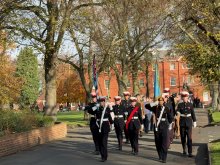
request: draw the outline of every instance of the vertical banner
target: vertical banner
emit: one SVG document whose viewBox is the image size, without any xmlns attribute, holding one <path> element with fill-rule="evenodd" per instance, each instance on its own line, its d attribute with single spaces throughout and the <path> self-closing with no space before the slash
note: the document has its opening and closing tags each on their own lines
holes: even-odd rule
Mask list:
<svg viewBox="0 0 220 165">
<path fill-rule="evenodd" d="M 160 86 L 159 73 L 159 69 L 157 61 L 156 61 L 155 65 L 154 80 L 154 99 L 156 100 L 160 95 Z"/>
<path fill-rule="evenodd" d="M 97 73 L 96 62 L 95 55 L 94 53 L 93 62 L 93 88 L 98 96 L 98 80 L 97 77 L 98 79 Z"/>
</svg>

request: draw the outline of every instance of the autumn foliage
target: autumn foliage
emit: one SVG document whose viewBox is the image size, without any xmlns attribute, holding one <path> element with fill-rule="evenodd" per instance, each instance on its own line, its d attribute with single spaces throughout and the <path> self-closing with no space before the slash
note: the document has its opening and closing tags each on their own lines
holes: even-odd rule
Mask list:
<svg viewBox="0 0 220 165">
<path fill-rule="evenodd" d="M 10 58 L 6 55 L 1 55 L 0 58 L 0 95 L 0 104 L 6 104 L 10 102 L 16 102 L 18 97 L 20 94 L 20 88 L 22 84 L 22 82 L 21 78 L 18 78 L 14 76 L 15 70 L 15 66 Z"/>
<path fill-rule="evenodd" d="M 74 71 L 70 65 L 66 64 L 60 63 L 57 68 L 57 75 L 58 73 L 57 80 L 57 103 L 75 102 L 85 102 L 85 92 L 82 85 L 78 75 L 77 76 L 77 72 Z"/>
</svg>

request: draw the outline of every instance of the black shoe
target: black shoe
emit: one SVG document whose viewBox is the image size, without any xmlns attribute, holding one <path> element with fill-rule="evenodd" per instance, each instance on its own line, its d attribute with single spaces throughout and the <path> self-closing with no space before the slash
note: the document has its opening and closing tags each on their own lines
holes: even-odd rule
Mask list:
<svg viewBox="0 0 220 165">
<path fill-rule="evenodd" d="M 101 162 L 105 162 L 107 160 L 103 158 L 102 157 Z"/>
<path fill-rule="evenodd" d="M 162 160 L 162 163 L 166 163 L 166 160 Z"/>
<path fill-rule="evenodd" d="M 130 144 L 129 140 L 126 140 L 125 144 L 126 142 L 126 144 Z"/>
<path fill-rule="evenodd" d="M 186 155 L 186 151 L 183 151 L 183 155 Z"/>
<path fill-rule="evenodd" d="M 138 155 L 138 152 L 134 152 L 134 155 Z"/>
<path fill-rule="evenodd" d="M 189 152 L 188 157 L 193 157 L 192 153 L 190 153 Z"/>
</svg>

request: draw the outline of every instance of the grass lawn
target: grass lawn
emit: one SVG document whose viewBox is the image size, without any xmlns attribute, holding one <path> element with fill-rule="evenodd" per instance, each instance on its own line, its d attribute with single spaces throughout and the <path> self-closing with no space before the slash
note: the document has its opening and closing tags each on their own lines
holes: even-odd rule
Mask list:
<svg viewBox="0 0 220 165">
<path fill-rule="evenodd" d="M 84 111 L 71 111 L 69 112 L 58 112 L 57 117 L 57 121 L 66 122 L 68 126 L 87 126 L 88 124 L 88 120 L 84 120 Z"/>
<path fill-rule="evenodd" d="M 212 115 L 214 122 L 216 123 L 220 122 L 220 112 L 213 112 Z"/>
<path fill-rule="evenodd" d="M 211 152 L 211 156 L 212 164 L 215 165 L 219 165 L 220 163 L 220 139 L 216 141 L 211 143 L 211 147 L 210 148 Z M 213 123 L 220 123 L 220 112 L 215 112 L 211 114 L 213 115 L 212 116 L 214 121 Z"/>
<path fill-rule="evenodd" d="M 220 140 L 219 140 L 215 142 L 212 142 L 211 144 L 211 148 L 210 146 L 211 154 L 212 165 L 219 165 L 220 163 Z"/>
</svg>

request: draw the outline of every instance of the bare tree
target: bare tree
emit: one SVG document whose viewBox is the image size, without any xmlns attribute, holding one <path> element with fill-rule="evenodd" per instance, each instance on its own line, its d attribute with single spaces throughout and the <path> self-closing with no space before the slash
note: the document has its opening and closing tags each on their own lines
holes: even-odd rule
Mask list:
<svg viewBox="0 0 220 165">
<path fill-rule="evenodd" d="M 7 29 L 9 34 L 12 34 L 16 36 L 19 36 L 21 40 L 27 39 L 25 44 L 31 45 L 34 47 L 44 55 L 45 82 L 46 84 L 45 91 L 46 89 L 46 104 L 45 109 L 46 107 L 45 115 L 52 115 L 52 116 L 56 114 L 56 69 L 57 57 L 70 20 L 71 16 L 74 16 L 74 12 L 91 4 L 85 3 L 79 3 L 78 1 L 70 0 L 65 1 L 61 0 L 53 1 L 55 0 L 45 0 L 31 1 L 27 0 L 25 1 L 18 1 L 22 3 L 13 3 L 9 5 L 13 6 L 11 10 L 6 10 L 7 15 L 4 16 L 4 20 L 3 24 L 1 28 Z M 3 1 L 6 3 L 6 0 Z"/>
</svg>

